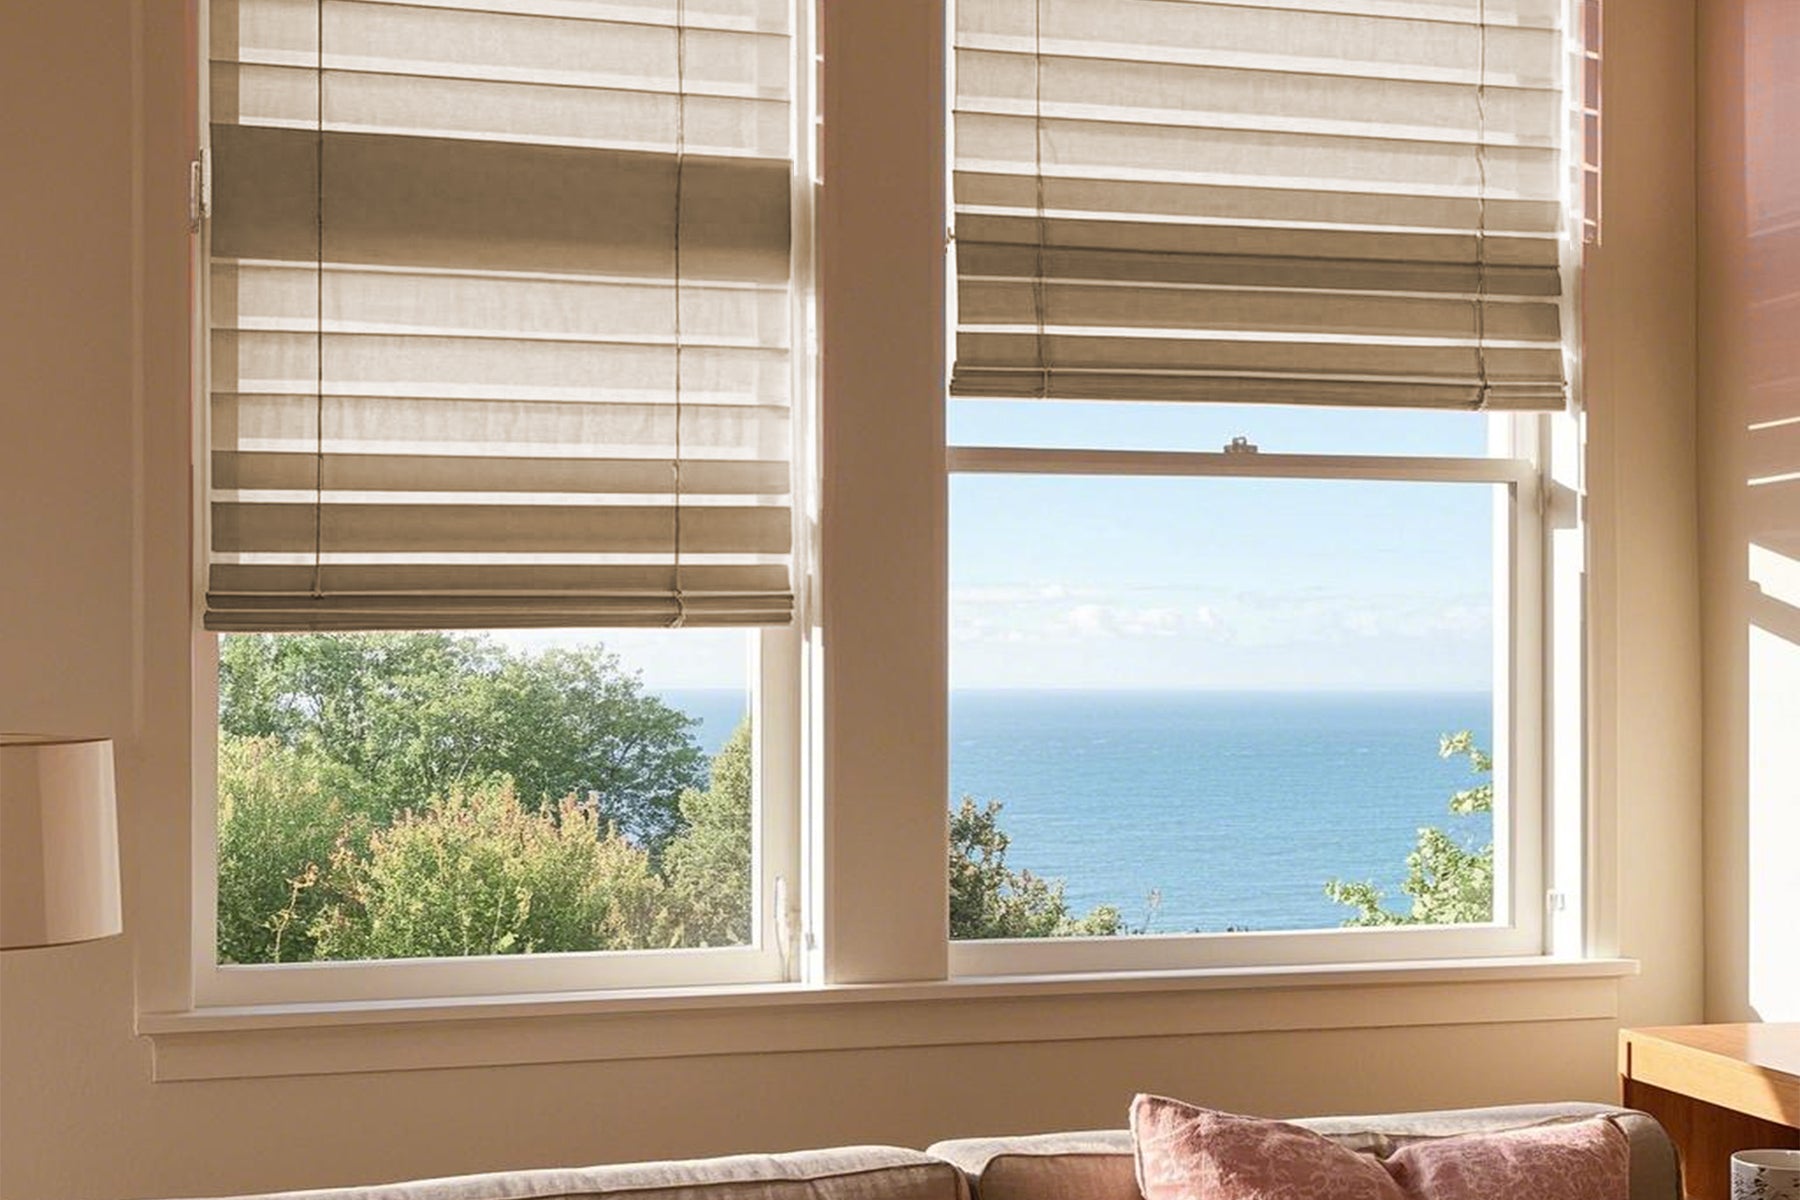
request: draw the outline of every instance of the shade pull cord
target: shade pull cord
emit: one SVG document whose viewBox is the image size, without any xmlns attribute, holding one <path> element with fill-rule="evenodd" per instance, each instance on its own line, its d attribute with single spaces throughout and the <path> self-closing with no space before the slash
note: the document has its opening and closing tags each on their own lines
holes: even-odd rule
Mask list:
<svg viewBox="0 0 1800 1200">
<path fill-rule="evenodd" d="M 1487 0 L 1478 0 L 1477 27 L 1478 53 L 1478 75 L 1475 95 L 1478 121 L 1476 152 L 1478 175 L 1476 253 L 1477 274 L 1475 308 L 1476 362 L 1478 381 L 1477 409 L 1486 411 L 1490 398 L 1490 383 L 1486 353 L 1486 305 L 1489 287 L 1486 240 L 1487 230 L 1488 169 L 1486 147 L 1487 112 L 1486 80 L 1488 47 L 1486 16 Z"/>
<path fill-rule="evenodd" d="M 1032 286 L 1036 326 L 1036 349 L 1039 374 L 1036 397 L 1048 399 L 1051 394 L 1052 377 L 1047 332 L 1046 248 L 1049 234 L 1044 173 L 1043 61 L 1043 0 L 1034 0 L 1034 48 L 1033 61 L 1034 97 L 1034 163 L 1035 211 L 1037 230 Z"/>
<path fill-rule="evenodd" d="M 315 451 L 314 556 L 310 593 L 314 600 L 323 599 L 322 570 L 324 372 L 324 288 L 323 283 L 325 266 L 324 177 L 325 142 L 323 93 L 325 84 L 323 61 L 324 22 L 324 1 L 320 0 L 315 7 L 316 26 L 315 71 Z"/>
<path fill-rule="evenodd" d="M 681 628 L 686 618 L 682 555 L 682 430 L 684 371 L 682 304 L 683 297 L 682 238 L 685 162 L 685 0 L 677 0 L 677 23 L 675 31 L 676 66 L 677 70 L 673 253 L 674 419 L 674 455 L 671 465 L 673 493 L 673 590 L 676 608 L 670 627 Z"/>
</svg>

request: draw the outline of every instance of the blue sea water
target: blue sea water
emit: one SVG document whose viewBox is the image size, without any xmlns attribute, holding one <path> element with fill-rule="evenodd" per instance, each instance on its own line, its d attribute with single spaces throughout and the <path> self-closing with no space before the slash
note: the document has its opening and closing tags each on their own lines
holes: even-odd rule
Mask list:
<svg viewBox="0 0 1800 1200">
<path fill-rule="evenodd" d="M 709 756 L 717 754 L 739 723 L 749 713 L 749 697 L 747 692 L 738 689 L 716 688 L 712 689 L 659 689 L 654 694 L 666 703 L 698 721 L 697 725 L 691 730 L 700 746 Z"/>
<path fill-rule="evenodd" d="M 1448 814 L 1451 793 L 1479 782 L 1465 759 L 1440 760 L 1438 735 L 1471 728 L 1480 746 L 1491 747 L 1491 699 L 1486 693 L 1245 693 L 1085 690 L 1081 691 L 957 691 L 951 699 L 951 796 L 1002 801 L 1001 827 L 1011 836 L 1008 865 L 1065 881 L 1067 898 L 1080 910 L 1105 902 L 1119 905 L 1129 925 L 1159 932 L 1227 929 L 1285 930 L 1336 927 L 1349 911 L 1324 897 L 1328 879 L 1371 880 L 1390 892 L 1390 906 L 1404 906 L 1397 889 L 1420 826 L 1437 824 L 1468 845 L 1485 845 L 1492 835 L 1489 817 Z M 697 737 L 715 753 L 746 709 L 742 692 L 670 691 L 664 698 L 702 720 Z"/>
<path fill-rule="evenodd" d="M 1477 781 L 1466 760 L 1438 758 L 1439 734 L 1472 728 L 1480 745 L 1491 746 L 1491 701 L 1483 694 L 972 691 L 952 696 L 951 793 L 1003 801 L 1002 828 L 1012 836 L 1008 863 L 1064 880 L 1073 905 L 1117 904 L 1133 928 L 1149 919 L 1151 932 L 1227 929 L 1285 930 L 1337 926 L 1349 911 L 1325 898 L 1323 886 L 1331 878 L 1374 881 L 1395 895 L 1419 826 L 1437 824 L 1465 841 L 1484 845 L 1492 835 L 1488 816 L 1454 817 L 1447 810 L 1450 794 Z"/>
</svg>

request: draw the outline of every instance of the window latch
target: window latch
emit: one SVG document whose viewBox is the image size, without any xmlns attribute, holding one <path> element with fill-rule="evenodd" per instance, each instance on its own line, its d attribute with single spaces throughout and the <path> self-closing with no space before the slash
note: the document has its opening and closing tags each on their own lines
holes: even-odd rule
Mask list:
<svg viewBox="0 0 1800 1200">
<path fill-rule="evenodd" d="M 799 923 L 797 906 L 793 902 L 785 876 L 777 875 L 773 885 L 774 936 L 784 978 L 791 979 L 796 977 L 793 971 L 793 945 Z"/>
<path fill-rule="evenodd" d="M 1250 441 L 1243 435 L 1233 437 L 1223 448 L 1223 452 L 1229 454 L 1255 454 L 1259 452 L 1258 446 Z"/>
<path fill-rule="evenodd" d="M 197 158 L 190 162 L 189 175 L 188 213 L 190 232 L 198 233 L 204 219 L 210 216 L 210 182 L 206 150 L 202 150 Z"/>
</svg>

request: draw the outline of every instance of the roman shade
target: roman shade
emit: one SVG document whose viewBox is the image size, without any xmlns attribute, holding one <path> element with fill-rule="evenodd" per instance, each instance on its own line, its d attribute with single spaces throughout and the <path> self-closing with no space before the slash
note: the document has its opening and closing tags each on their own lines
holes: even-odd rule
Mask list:
<svg viewBox="0 0 1800 1200">
<path fill-rule="evenodd" d="M 957 0 L 954 177 L 957 313 L 953 395 L 973 397 L 1298 403 L 1460 409 L 1556 409 L 1566 404 L 1566 133 L 1564 0 Z"/>
<path fill-rule="evenodd" d="M 793 61 L 788 0 L 213 0 L 211 6 L 210 547 L 205 624 L 215 630 L 783 624 L 792 614 L 790 279 Z"/>
</svg>

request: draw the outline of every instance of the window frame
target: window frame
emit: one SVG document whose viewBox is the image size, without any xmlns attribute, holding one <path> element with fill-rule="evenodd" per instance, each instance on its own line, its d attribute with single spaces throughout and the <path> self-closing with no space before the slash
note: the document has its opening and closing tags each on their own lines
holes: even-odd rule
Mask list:
<svg viewBox="0 0 1800 1200">
<path fill-rule="evenodd" d="M 1495 921 L 1482 925 L 1320 929 L 1295 931 L 952 941 L 949 958 L 953 977 L 984 977 L 1089 972 L 1342 964 L 1541 954 L 1547 951 L 1543 896 L 1546 863 L 1550 861 L 1543 747 L 1545 716 L 1541 678 L 1546 622 L 1544 485 L 1537 447 L 1544 418 L 1523 414 L 1491 418 L 1492 453 L 1487 457 L 1037 449 L 958 445 L 946 449 L 947 475 L 1012 474 L 1098 477 L 1231 478 L 1416 482 L 1505 486 L 1508 499 L 1495 507 L 1494 578 L 1495 589 L 1494 786 L 1503 803 L 1494 812 Z"/>
<path fill-rule="evenodd" d="M 750 630 L 749 698 L 753 732 L 752 859 L 752 924 L 749 944 L 739 947 L 269 964 L 220 964 L 217 959 L 217 879 L 218 635 L 202 627 L 210 537 L 210 117 L 210 0 L 194 0 L 193 51 L 197 78 L 192 96 L 198 161 L 189 294 L 190 356 L 190 634 L 192 762 L 188 968 L 192 1004 L 199 1008 L 294 1004 L 344 1004 L 523 994 L 781 984 L 799 979 L 803 968 L 797 897 L 805 891 L 806 756 L 803 751 L 808 613 L 807 562 L 813 526 L 812 411 L 817 393 L 814 290 L 810 284 L 816 243 L 812 197 L 818 148 L 813 137 L 817 76 L 805 67 L 816 60 L 816 20 L 809 0 L 791 0 L 794 50 L 790 78 L 794 132 L 790 310 L 795 618 L 789 625 Z"/>
<path fill-rule="evenodd" d="M 1494 542 L 1496 593 L 1496 637 L 1493 783 L 1506 808 L 1494 814 L 1496 921 L 1484 926 L 1354 928 L 1262 933 L 1179 934 L 948 942 L 949 976 L 962 979 L 1207 970 L 1244 970 L 1395 964 L 1508 956 L 1583 957 L 1595 949 L 1589 895 L 1599 885 L 1592 855 L 1609 840 L 1593 828 L 1588 799 L 1591 775 L 1586 708 L 1589 645 L 1585 621 L 1588 542 L 1581 503 L 1584 463 L 1582 273 L 1585 243 L 1597 237 L 1597 225 L 1584 227 L 1587 168 L 1598 161 L 1582 125 L 1587 0 L 1562 0 L 1565 50 L 1562 65 L 1567 120 L 1562 149 L 1567 163 L 1561 260 L 1565 285 L 1561 309 L 1568 376 L 1568 405 L 1565 411 L 1490 413 L 1487 456 L 1430 459 L 1410 456 L 1036 449 L 945 444 L 944 476 L 998 472 L 1324 479 L 1486 480 L 1508 486 L 1511 503 L 1497 506 Z M 954 51 L 945 62 L 948 91 L 944 115 L 946 229 L 953 227 Z M 953 277 L 944 291 L 944 337 L 953 348 L 957 328 Z M 955 47 L 955 0 L 944 0 L 945 45 Z M 942 622 L 947 652 L 948 612 Z M 947 552 L 948 528 L 939 531 Z"/>
<path fill-rule="evenodd" d="M 637 988 L 782 983 L 794 977 L 796 964 L 787 898 L 800 879 L 800 804 L 798 738 L 798 632 L 792 627 L 777 627 L 754 634 L 750 694 L 753 718 L 752 871 L 752 924 L 749 944 L 739 947 L 228 965 L 217 962 L 217 634 L 196 628 L 194 661 L 195 787 L 193 793 L 194 870 L 191 939 L 194 1001 L 203 1007 L 289 1003 L 337 1003 Z"/>
<path fill-rule="evenodd" d="M 796 157 L 794 363 L 813 402 L 795 405 L 797 618 L 778 653 L 763 653 L 760 683 L 791 721 L 773 756 L 776 720 L 759 720 L 758 784 L 785 773 L 786 895 L 763 881 L 758 936 L 786 929 L 791 939 L 782 971 L 669 967 L 682 955 L 750 957 L 725 950 L 218 968 L 214 959 L 214 637 L 198 627 L 203 565 L 190 589 L 194 683 L 187 1009 L 200 1012 L 301 1003 L 323 1016 L 358 1003 L 549 993 L 551 1002 L 577 1004 L 575 993 L 654 996 L 656 987 L 730 995 L 774 983 L 805 989 L 892 983 L 961 986 L 985 976 L 1086 975 L 1103 991 L 1111 978 L 1177 973 L 1201 982 L 1241 971 L 1244 988 L 1286 987 L 1284 965 L 1403 967 L 1447 960 L 1576 958 L 1590 947 L 1581 890 L 1594 869 L 1586 811 L 1583 715 L 1549 696 L 1546 676 L 1581 697 L 1583 664 L 1552 659 L 1586 638 L 1580 627 L 1585 534 L 1553 491 L 1579 487 L 1582 434 L 1579 407 L 1564 415 L 1508 417 L 1506 458 L 1465 460 L 1487 469 L 1512 460 L 1514 528 L 1495 543 L 1513 556 L 1513 590 L 1536 573 L 1534 616 L 1533 653 L 1515 652 L 1505 672 L 1513 697 L 1534 696 L 1530 721 L 1513 704 L 1509 736 L 1531 740 L 1508 759 L 1513 797 L 1528 777 L 1537 787 L 1535 836 L 1513 824 L 1508 844 L 1535 854 L 1539 879 L 1510 896 L 1517 924 L 1491 929 L 1336 930 L 1295 935 L 1176 935 L 1012 943 L 952 943 L 947 932 L 947 480 L 982 448 L 946 446 L 948 195 L 948 3 L 934 0 L 890 6 L 839 6 L 796 0 L 796 76 L 796 105 L 805 94 Z M 206 223 L 199 224 L 191 286 L 195 482 L 188 495 L 197 565 L 206 547 Z M 1537 899 L 1549 888 L 1575 901 L 1546 919 Z M 820 160 L 836 164 L 835 185 L 814 194 Z M 196 108 L 205 146 L 205 87 Z"/>
</svg>

